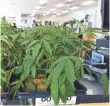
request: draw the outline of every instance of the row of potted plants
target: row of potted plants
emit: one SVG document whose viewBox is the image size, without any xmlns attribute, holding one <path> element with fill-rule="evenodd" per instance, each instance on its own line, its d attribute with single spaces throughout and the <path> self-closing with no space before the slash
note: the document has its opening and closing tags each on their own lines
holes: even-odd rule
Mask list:
<svg viewBox="0 0 110 106">
<path fill-rule="evenodd" d="M 44 27 L 40 27 L 30 28 L 26 29 L 23 31 L 19 29 L 15 29 L 13 28 L 7 23 L 5 18 L 3 18 L 1 22 L 1 64 L 1 71 L 2 69 L 1 78 L 2 81 L 1 86 L 1 91 L 5 90 L 6 86 L 10 86 L 10 90 L 9 94 L 15 97 L 20 90 L 26 92 L 45 92 L 48 90 L 50 91 L 50 95 L 53 99 L 55 104 L 59 104 L 59 100 L 61 99 L 63 103 L 66 103 L 66 97 L 70 96 L 74 96 L 73 95 L 76 89 L 74 85 L 75 81 L 80 79 L 84 77 L 85 68 L 91 75 L 91 71 L 88 70 L 82 59 L 82 53 L 88 49 L 91 49 L 91 46 L 95 46 L 94 42 L 84 40 L 77 36 L 80 35 L 80 34 L 75 32 L 74 29 L 67 28 L 63 27 L 49 27 L 51 26 Z M 88 29 L 78 21 L 79 20 L 74 19 L 79 25 L 82 30 L 81 34 L 87 36 L 91 37 L 95 37 L 95 33 L 102 33 L 101 29 L 92 28 L 88 28 Z M 104 90 L 105 94 L 107 94 L 108 88 L 108 80 L 105 74 L 101 76 L 101 78 L 100 82 L 104 84 Z"/>
</svg>

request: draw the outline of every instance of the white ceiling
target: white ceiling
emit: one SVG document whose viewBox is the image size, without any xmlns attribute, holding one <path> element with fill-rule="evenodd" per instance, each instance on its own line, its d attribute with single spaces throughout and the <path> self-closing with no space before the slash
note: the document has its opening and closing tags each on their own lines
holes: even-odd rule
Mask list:
<svg viewBox="0 0 110 106">
<path fill-rule="evenodd" d="M 0 14 L 2 11 L 2 14 L 7 12 L 9 14 L 13 14 L 11 15 L 18 13 L 18 12 L 24 14 L 32 14 L 32 11 L 37 9 L 34 8 L 38 5 L 39 5 L 40 1 L 41 0 L 0 0 Z M 56 8 L 56 5 L 60 3 L 64 3 L 67 1 L 65 0 L 48 0 L 47 4 L 46 4 L 43 6 L 42 7 L 38 12 L 37 14 L 42 14 L 48 12 L 50 9 L 55 8 Z M 73 0 L 73 1 L 69 3 L 65 3 L 71 6 L 80 6 L 80 9 L 85 7 L 82 5 L 81 4 L 86 1 L 90 1 L 88 0 Z M 57 9 L 57 10 L 56 12 L 65 10 L 69 10 L 70 12 L 69 7 L 66 7 L 65 5 L 65 7 Z M 94 0 L 96 1 L 92 4 L 90 5 L 95 5 L 97 4 L 97 0 Z"/>
</svg>

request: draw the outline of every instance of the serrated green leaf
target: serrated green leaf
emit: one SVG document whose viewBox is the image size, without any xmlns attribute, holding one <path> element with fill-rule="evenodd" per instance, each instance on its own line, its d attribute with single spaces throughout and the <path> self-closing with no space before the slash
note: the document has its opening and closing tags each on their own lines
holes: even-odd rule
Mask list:
<svg viewBox="0 0 110 106">
<path fill-rule="evenodd" d="M 100 83 L 104 84 L 103 85 L 104 93 L 104 95 L 106 95 L 108 94 L 109 82 L 109 81 L 106 75 L 106 74 L 104 74 L 101 76 Z"/>
<path fill-rule="evenodd" d="M 40 41 L 38 40 L 33 40 L 32 43 L 31 41 L 27 47 L 28 48 L 32 47 L 33 46 Z"/>
<path fill-rule="evenodd" d="M 64 93 L 66 93 L 65 84 L 64 83 L 60 85 L 59 86 L 60 92 L 62 96 L 63 96 L 67 95 Z"/>
<path fill-rule="evenodd" d="M 75 62 L 80 61 L 81 62 L 80 58 L 76 56 L 69 56 L 70 59 Z"/>
<path fill-rule="evenodd" d="M 43 57 L 44 50 L 41 50 L 41 51 L 36 60 L 36 64 L 38 64 L 39 60 Z"/>
<path fill-rule="evenodd" d="M 66 81 L 66 76 L 64 71 L 59 78 L 59 86 L 64 83 L 65 79 Z"/>
<path fill-rule="evenodd" d="M 60 95 L 61 101 L 66 104 L 66 96 L 64 96 Z"/>
<path fill-rule="evenodd" d="M 9 82 L 13 72 L 15 71 L 13 70 L 11 70 L 7 72 L 6 75 L 6 81 Z"/>
<path fill-rule="evenodd" d="M 54 80 L 53 82 L 52 80 L 51 87 L 51 96 L 56 104 L 58 100 L 58 80 Z"/>
<path fill-rule="evenodd" d="M 85 68 L 83 69 L 87 69 L 86 70 L 89 74 L 90 75 L 92 76 L 92 72 L 91 71 L 87 66 L 82 66 Z"/>
<path fill-rule="evenodd" d="M 33 78 L 37 77 L 36 76 L 36 65 L 33 65 L 31 68 L 31 73 Z"/>
<path fill-rule="evenodd" d="M 25 59 L 23 65 L 23 71 L 21 75 L 21 80 L 25 80 L 29 75 L 31 71 L 31 67 L 33 63 L 33 61 L 32 56 L 28 55 L 25 57 Z"/>
<path fill-rule="evenodd" d="M 81 61 L 77 61 L 75 67 L 75 71 L 76 73 L 80 70 L 81 66 Z"/>
<path fill-rule="evenodd" d="M 49 53 L 52 57 L 52 49 L 49 43 L 45 41 L 43 41 L 45 49 L 46 49 L 47 53 Z"/>
<path fill-rule="evenodd" d="M 69 81 L 71 85 L 72 86 L 73 86 L 73 82 L 76 80 L 75 73 L 75 72 L 72 61 L 69 59 L 67 59 L 65 67 L 65 73 L 67 77 L 67 78 Z"/>
<path fill-rule="evenodd" d="M 75 89 L 74 84 L 72 87 L 69 81 L 67 80 L 65 81 L 66 93 L 66 97 L 73 96 L 74 94 Z M 74 82 L 73 81 L 73 83 L 74 83 Z"/>
<path fill-rule="evenodd" d="M 69 57 L 66 56 L 62 56 L 56 60 L 54 64 L 54 65 L 59 63 L 63 61 Z"/>
<path fill-rule="evenodd" d="M 48 89 L 49 84 L 50 86 L 51 80 L 51 75 L 49 75 L 46 82 L 46 86 Z"/>
<path fill-rule="evenodd" d="M 57 79 L 61 76 L 60 75 L 64 70 L 66 61 L 61 61 L 63 62 L 58 63 L 55 67 L 52 74 L 52 79 L 55 80 L 53 79 Z"/>
<path fill-rule="evenodd" d="M 33 59 L 35 59 L 39 52 L 41 48 L 42 44 L 42 42 L 38 42 L 34 47 L 32 53 Z"/>
</svg>

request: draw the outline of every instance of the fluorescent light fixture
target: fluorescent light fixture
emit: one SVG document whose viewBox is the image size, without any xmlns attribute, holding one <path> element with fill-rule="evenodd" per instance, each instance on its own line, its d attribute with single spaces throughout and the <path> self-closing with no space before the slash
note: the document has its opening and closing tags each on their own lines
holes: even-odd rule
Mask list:
<svg viewBox="0 0 110 106">
<path fill-rule="evenodd" d="M 94 3 L 94 1 L 86 1 L 81 4 L 85 6 L 86 5 L 88 5 Z"/>
<path fill-rule="evenodd" d="M 43 5 L 47 3 L 49 1 L 47 0 L 40 0 L 40 5 Z"/>
<path fill-rule="evenodd" d="M 74 10 L 80 8 L 79 6 L 75 6 L 73 7 L 68 8 L 71 10 Z"/>
<path fill-rule="evenodd" d="M 63 14 L 70 12 L 68 11 L 64 10 L 66 11 L 62 11 Z"/>
<path fill-rule="evenodd" d="M 48 12 L 44 13 L 46 14 L 50 14 L 49 10 Z"/>
<path fill-rule="evenodd" d="M 46 16 L 48 14 L 43 14 L 41 15 Z"/>
<path fill-rule="evenodd" d="M 61 15 L 61 13 L 56 13 L 57 16 Z"/>
<path fill-rule="evenodd" d="M 64 6 L 64 4 L 60 3 L 61 4 L 57 4 L 56 7 L 60 8 Z"/>
<path fill-rule="evenodd" d="M 57 8 L 53 8 L 49 10 L 52 12 L 57 10 L 55 9 Z"/>
<path fill-rule="evenodd" d="M 37 6 L 35 7 L 37 10 L 41 9 L 41 6 Z"/>
<path fill-rule="evenodd" d="M 75 1 L 73 0 L 66 0 L 69 2 Z"/>
<path fill-rule="evenodd" d="M 74 1 L 75 0 L 67 0 L 66 3 Z"/>
<path fill-rule="evenodd" d="M 41 15 L 45 16 L 51 13 L 49 11 L 44 13 Z"/>
<path fill-rule="evenodd" d="M 56 15 L 53 15 L 52 18 L 56 17 Z"/>
</svg>

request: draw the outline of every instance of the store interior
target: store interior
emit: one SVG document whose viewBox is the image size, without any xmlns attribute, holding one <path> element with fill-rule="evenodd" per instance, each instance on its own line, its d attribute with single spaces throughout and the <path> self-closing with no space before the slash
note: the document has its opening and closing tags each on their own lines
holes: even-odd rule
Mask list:
<svg viewBox="0 0 110 106">
<path fill-rule="evenodd" d="M 0 0 L 0 11 L 1 33 L 1 47 L 0 45 L 1 53 L 1 85 L 0 83 L 1 98 L 0 105 L 14 105 L 47 106 L 63 105 L 64 106 L 68 105 L 91 106 L 91 102 L 95 106 L 100 105 L 105 106 L 109 106 L 109 58 L 110 60 L 109 38 L 110 34 L 109 29 L 109 0 Z M 30 86 L 34 84 L 36 90 Z M 32 79 L 31 83 L 26 85 Z"/>
</svg>

